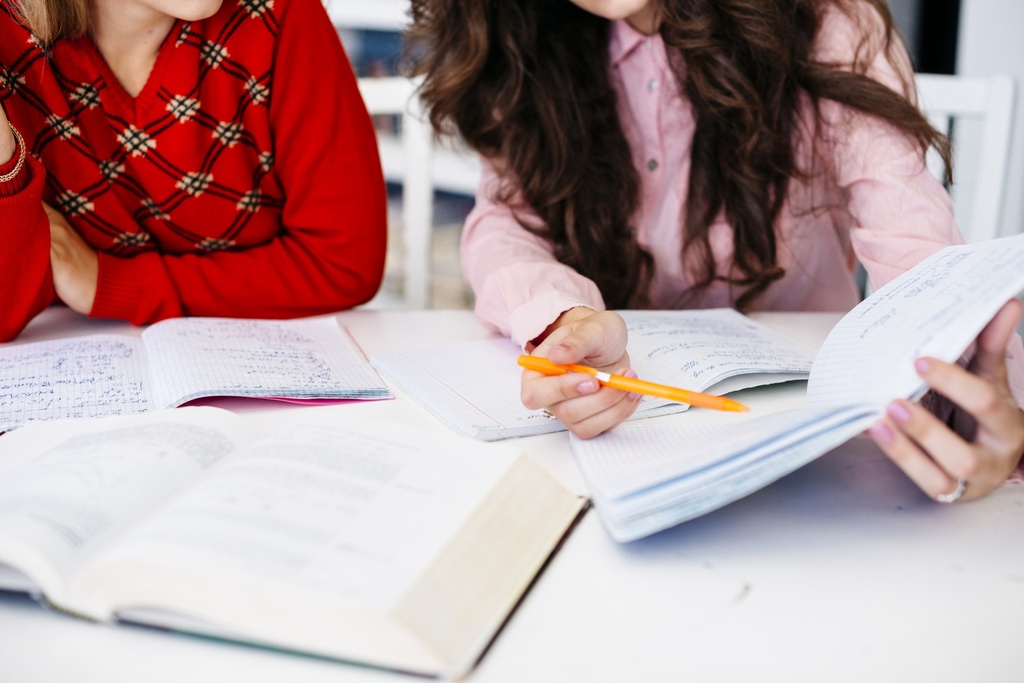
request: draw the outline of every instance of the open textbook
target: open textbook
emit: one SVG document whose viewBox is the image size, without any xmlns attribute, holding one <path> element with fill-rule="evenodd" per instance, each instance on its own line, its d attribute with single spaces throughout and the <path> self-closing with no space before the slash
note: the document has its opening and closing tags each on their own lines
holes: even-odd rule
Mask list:
<svg viewBox="0 0 1024 683">
<path fill-rule="evenodd" d="M 85 336 L 0 346 L 0 432 L 39 420 L 130 414 L 177 406 L 200 397 L 221 396 L 303 399 L 382 399 L 392 395 L 357 347 L 332 317 L 281 321 L 194 317 L 163 320 L 145 329 L 139 337 L 111 334 Z"/>
<path fill-rule="evenodd" d="M 142 415 L 33 424 L 0 437 L 0 589 L 29 591 L 62 611 L 103 622 L 125 621 L 422 674 L 459 676 L 475 663 L 587 503 L 569 492 L 530 459 L 509 448 L 352 417 L 335 408 L 311 408 L 257 439 L 241 416 L 214 407 L 191 407 Z"/>
<path fill-rule="evenodd" d="M 678 311 L 621 311 L 629 330 L 629 353 L 632 366 L 640 378 L 677 387 L 720 395 L 749 387 L 807 378 L 814 356 L 812 350 L 731 309 Z M 565 430 L 564 424 L 541 411 L 529 410 L 520 402 L 520 381 L 522 370 L 515 361 L 522 352 L 518 345 L 504 338 L 457 343 L 372 356 L 371 363 L 385 376 L 457 433 L 488 441 Z M 690 406 L 646 396 L 631 419 L 684 411 Z"/>
<path fill-rule="evenodd" d="M 951 362 L 959 358 L 1004 303 L 1024 290 L 1024 234 L 1014 237 L 944 249 L 877 291 L 846 315 L 826 338 L 809 376 L 806 409 L 725 420 L 712 425 L 686 424 L 625 424 L 590 441 L 572 438 L 572 447 L 599 514 L 612 536 L 621 542 L 639 538 L 726 505 L 765 486 L 862 432 L 883 414 L 886 404 L 896 397 L 919 398 L 927 388 L 913 368 L 914 359 L 927 355 Z"/>
</svg>

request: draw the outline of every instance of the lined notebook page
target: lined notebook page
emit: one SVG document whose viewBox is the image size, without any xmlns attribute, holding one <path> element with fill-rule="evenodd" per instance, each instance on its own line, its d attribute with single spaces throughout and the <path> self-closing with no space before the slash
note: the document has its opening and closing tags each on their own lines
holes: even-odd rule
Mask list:
<svg viewBox="0 0 1024 683">
<path fill-rule="evenodd" d="M 632 365 L 641 378 L 697 391 L 711 390 L 716 395 L 739 389 L 795 379 L 806 379 L 814 360 L 814 351 L 731 309 L 715 309 L 668 311 L 620 311 L 629 329 L 628 349 Z M 736 378 L 726 383 L 722 381 L 729 378 Z"/>
<path fill-rule="evenodd" d="M 234 396 L 347 399 L 373 399 L 390 397 L 389 391 L 352 341 L 333 318 L 323 318 L 281 321 L 216 318 L 181 318 L 163 321 L 147 329 L 142 335 L 153 384 L 154 401 L 161 407 L 172 407 L 202 396 Z"/>
<path fill-rule="evenodd" d="M 141 341 L 136 338 L 113 335 L 94 335 L 83 337 L 0 347 L 0 431 L 14 428 L 34 421 L 67 418 L 82 418 L 139 413 L 154 408 L 144 367 Z"/>
<path fill-rule="evenodd" d="M 519 346 L 506 338 L 464 342 L 379 355 L 372 358 L 371 362 L 378 370 L 447 426 L 457 433 L 487 441 L 566 430 L 562 423 L 539 410 L 529 410 L 521 403 L 520 394 L 522 370 L 516 362 L 521 351 Z M 652 416 L 685 410 L 686 406 L 644 396 L 634 416 Z"/>
<path fill-rule="evenodd" d="M 951 362 L 957 359 L 1004 304 L 1024 289 L 1024 235 L 974 244 L 946 248 L 880 289 L 844 317 L 825 341 L 816 359 L 808 389 L 808 404 L 867 403 L 879 405 L 897 396 L 914 397 L 925 388 L 913 369 L 913 360 L 925 354 Z"/>
<path fill-rule="evenodd" d="M 522 371 L 515 362 L 521 352 L 518 345 L 507 339 L 494 339 L 458 343 L 376 356 L 370 359 L 376 368 L 448 427 L 461 435 L 490 440 L 557 431 L 564 429 L 560 422 L 548 417 L 541 411 L 529 411 L 520 401 L 519 385 Z"/>
<path fill-rule="evenodd" d="M 690 311 L 621 311 L 629 330 L 628 349 L 632 366 L 641 378 L 680 387 L 719 394 L 748 387 L 806 378 L 813 360 L 813 351 L 728 308 Z M 529 411 L 520 401 L 521 369 L 515 364 L 521 348 L 507 339 L 459 343 L 380 355 L 370 360 L 384 375 L 459 434 L 489 440 L 561 431 L 565 426 L 540 411 Z M 687 410 L 688 406 L 645 396 L 632 418 L 648 417 Z"/>
</svg>

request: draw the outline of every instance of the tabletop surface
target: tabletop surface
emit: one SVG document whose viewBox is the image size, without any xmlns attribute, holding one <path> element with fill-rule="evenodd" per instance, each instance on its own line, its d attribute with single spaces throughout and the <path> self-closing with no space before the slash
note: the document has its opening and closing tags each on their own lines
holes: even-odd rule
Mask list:
<svg viewBox="0 0 1024 683">
<path fill-rule="evenodd" d="M 472 683 L 559 681 L 1012 681 L 1024 677 L 1024 543 L 1024 486 L 1008 484 L 981 501 L 942 507 L 925 498 L 865 437 L 859 437 L 763 490 L 725 508 L 646 539 L 623 545 L 612 541 L 593 512 L 587 514 L 543 572 L 468 680 Z M 104 627 L 47 611 L 25 596 L 0 592 L 0 682 L 175 681 L 403 682 L 417 680 L 400 674 L 132 627 Z M 337 316 L 368 355 L 424 345 L 492 336 L 466 311 L 352 311 Z M 576 492 L 586 493 L 563 432 L 510 441 Z M 85 320 L 63 309 L 50 309 L 31 324 L 16 343 L 67 335 L 106 332 L 139 333 L 124 323 Z M 445 427 L 398 390 L 395 400 L 346 405 L 345 410 L 443 432 Z M 805 343 L 817 347 L 839 316 L 832 314 L 760 314 L 757 319 Z M 802 384 L 742 391 L 737 397 L 755 408 L 774 410 L 802 405 Z M 209 402 L 261 421 L 280 419 L 299 406 L 266 401 L 216 399 Z M 716 419 L 707 410 L 653 420 Z"/>
</svg>

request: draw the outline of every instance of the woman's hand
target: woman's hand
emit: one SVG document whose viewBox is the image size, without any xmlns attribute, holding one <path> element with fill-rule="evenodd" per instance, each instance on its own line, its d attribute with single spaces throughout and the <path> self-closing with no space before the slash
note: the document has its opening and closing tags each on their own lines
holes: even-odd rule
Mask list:
<svg viewBox="0 0 1024 683">
<path fill-rule="evenodd" d="M 4 109 L 0 105 L 0 166 L 8 163 L 14 156 L 17 151 L 17 146 L 15 138 Z"/>
<path fill-rule="evenodd" d="M 637 395 L 601 386 L 594 377 L 576 373 L 557 376 L 548 376 L 532 371 L 523 371 L 521 394 L 523 404 L 530 409 L 545 408 L 564 423 L 570 431 L 582 438 L 590 438 L 610 429 L 630 416 L 640 400 Z M 597 312 L 589 308 L 579 307 L 565 312 L 549 328 L 549 332 L 540 344 L 530 350 L 533 355 L 545 357 L 558 364 L 584 364 L 609 372 L 637 377 L 629 368 L 629 359 L 626 351 L 627 329 L 622 317 L 612 312 Z"/>
<path fill-rule="evenodd" d="M 1014 400 L 1008 385 L 1005 357 L 1006 345 L 1020 317 L 1022 303 L 1012 299 L 979 334 L 977 354 L 966 370 L 957 365 L 928 358 L 919 359 L 915 364 L 917 371 L 933 390 L 954 401 L 957 407 L 952 429 L 923 408 L 907 400 L 895 400 L 888 406 L 886 416 L 868 431 L 881 449 L 928 495 L 936 499 L 957 492 L 959 480 L 967 483 L 962 499 L 980 498 L 1001 485 L 1020 462 L 1024 451 L 1024 414 Z"/>
<path fill-rule="evenodd" d="M 98 258 L 96 253 L 70 225 L 61 213 L 44 203 L 44 207 L 50 222 L 51 247 L 50 254 L 54 286 L 57 296 L 70 308 L 86 316 L 91 312 L 96 295 L 98 278 Z"/>
</svg>

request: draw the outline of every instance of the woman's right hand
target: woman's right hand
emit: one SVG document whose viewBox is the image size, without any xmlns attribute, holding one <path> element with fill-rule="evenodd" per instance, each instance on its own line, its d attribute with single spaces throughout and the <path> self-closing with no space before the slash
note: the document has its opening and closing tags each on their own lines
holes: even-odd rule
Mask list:
<svg viewBox="0 0 1024 683">
<path fill-rule="evenodd" d="M 558 376 L 548 376 L 528 370 L 522 374 L 521 396 L 523 404 L 530 409 L 545 409 L 564 423 L 571 432 L 582 438 L 591 438 L 616 426 L 632 414 L 641 399 L 638 395 L 602 386 L 591 376 L 575 373 Z M 532 355 L 549 358 L 552 362 L 560 364 L 578 363 L 616 374 L 637 377 L 629 367 L 629 358 L 626 352 L 627 330 L 623 318 L 612 312 L 598 312 L 582 306 L 564 312 L 550 327 L 542 342 L 530 351 Z"/>
<path fill-rule="evenodd" d="M 0 105 L 0 166 L 8 163 L 14 156 L 17 150 L 16 141 L 4 110 Z"/>
</svg>

